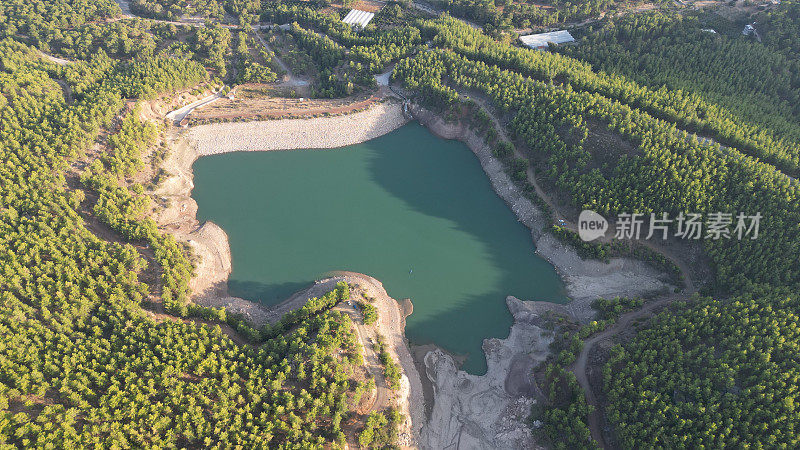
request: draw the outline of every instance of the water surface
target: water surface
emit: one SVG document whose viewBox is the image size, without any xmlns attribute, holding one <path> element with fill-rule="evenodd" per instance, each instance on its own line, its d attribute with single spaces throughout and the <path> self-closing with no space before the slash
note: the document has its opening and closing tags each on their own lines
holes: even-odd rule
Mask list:
<svg viewBox="0 0 800 450">
<path fill-rule="evenodd" d="M 194 165 L 194 196 L 199 205 L 198 220 L 213 220 L 229 234 L 234 268 L 229 281 L 230 294 L 271 305 L 279 302 L 333 270 L 346 270 L 368 274 L 382 281 L 390 297 L 412 299 L 415 312 L 408 318 L 406 334 L 414 344 L 434 343 L 454 353 L 468 355 L 463 369 L 482 374 L 486 365 L 480 346 L 485 337 L 506 337 L 513 319 L 504 304 L 507 294 L 530 300 L 566 301 L 562 284 L 553 267 L 536 254 L 529 232 L 495 193 L 475 156 L 463 143 L 438 138 L 415 122 L 377 139 L 340 149 L 231 153 L 200 158 Z"/>
</svg>

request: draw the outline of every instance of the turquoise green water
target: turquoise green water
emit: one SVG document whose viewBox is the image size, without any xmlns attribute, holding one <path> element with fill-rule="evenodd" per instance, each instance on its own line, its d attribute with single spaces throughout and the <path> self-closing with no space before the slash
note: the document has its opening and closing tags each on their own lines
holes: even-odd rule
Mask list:
<svg viewBox="0 0 800 450">
<path fill-rule="evenodd" d="M 481 374 L 487 366 L 480 345 L 485 337 L 506 337 L 512 321 L 504 302 L 507 294 L 530 300 L 566 301 L 562 284 L 553 267 L 535 254 L 530 234 L 494 192 L 477 159 L 463 143 L 440 139 L 415 122 L 377 139 L 342 149 L 231 153 L 200 158 L 194 165 L 195 188 L 192 194 L 199 204 L 198 219 L 214 221 L 228 233 L 233 259 L 233 270 L 229 283 L 230 294 L 271 305 L 279 302 L 333 270 L 346 270 L 368 274 L 382 281 L 389 295 L 397 299 L 411 298 L 415 310 L 407 321 L 406 335 L 417 344 L 434 343 L 454 353 L 468 355 L 463 369 Z"/>
</svg>

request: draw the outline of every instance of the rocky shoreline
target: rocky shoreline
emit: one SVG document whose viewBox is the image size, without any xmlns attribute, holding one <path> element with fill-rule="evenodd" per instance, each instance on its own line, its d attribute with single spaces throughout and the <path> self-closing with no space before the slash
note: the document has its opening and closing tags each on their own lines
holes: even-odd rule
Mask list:
<svg viewBox="0 0 800 450">
<path fill-rule="evenodd" d="M 439 349 L 427 353 L 424 359 L 425 375 L 432 385 L 435 399 L 430 419 L 422 430 L 420 440 L 425 448 L 451 448 L 520 449 L 536 448 L 527 420 L 532 405 L 543 398 L 531 374 L 536 366 L 547 358 L 550 353 L 549 346 L 554 338 L 552 333 L 540 327 L 539 315 L 527 307 L 525 303 L 513 297 L 509 297 L 506 302 L 515 320 L 507 339 L 486 339 L 483 344 L 488 369 L 485 375 L 477 376 L 458 370 L 452 358 Z"/>
<path fill-rule="evenodd" d="M 408 122 L 399 104 L 391 99 L 362 111 L 351 114 L 323 117 L 245 122 L 234 122 L 200 125 L 189 129 L 187 138 L 195 143 L 197 155 L 201 156 L 239 151 L 258 151 L 298 149 L 302 148 L 325 149 L 347 146 L 367 141 L 391 132 Z"/>
<path fill-rule="evenodd" d="M 458 140 L 466 144 L 478 158 L 495 191 L 516 215 L 519 221 L 529 228 L 537 253 L 553 265 L 565 283 L 567 294 L 573 300 L 563 307 L 578 321 L 588 321 L 595 315 L 590 305 L 597 297 L 631 296 L 642 296 L 674 289 L 665 279 L 664 275 L 641 261 L 630 258 L 613 258 L 607 263 L 600 261 L 582 259 L 575 249 L 557 240 L 552 234 L 543 231 L 551 225 L 536 205 L 527 198 L 506 172 L 503 163 L 494 156 L 483 138 L 462 124 L 447 122 L 439 116 L 416 105 L 411 107 L 412 116 L 439 137 Z"/>
</svg>

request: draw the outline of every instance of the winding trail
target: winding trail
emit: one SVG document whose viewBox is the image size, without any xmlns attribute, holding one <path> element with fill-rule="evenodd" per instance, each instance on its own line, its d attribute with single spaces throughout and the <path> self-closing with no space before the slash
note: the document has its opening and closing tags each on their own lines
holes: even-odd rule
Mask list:
<svg viewBox="0 0 800 450">
<path fill-rule="evenodd" d="M 614 325 L 586 339 L 582 349 L 576 360 L 569 368 L 575 375 L 578 382 L 584 391 L 587 403 L 595 408 L 589 415 L 589 426 L 592 437 L 602 448 L 608 448 L 602 429 L 602 410 L 591 386 L 587 372 L 588 364 L 588 357 L 595 345 L 635 326 L 639 320 L 650 318 L 658 310 L 677 300 L 687 300 L 685 295 L 666 297 L 645 303 L 641 308 L 622 315 Z"/>
<path fill-rule="evenodd" d="M 307 86 L 309 82 L 294 75 L 291 70 L 282 60 L 277 57 L 277 53 L 273 51 L 261 35 L 259 31 L 262 28 L 254 26 L 253 29 L 255 35 L 265 49 L 272 54 L 272 60 L 285 72 L 289 79 L 279 84 L 285 86 Z"/>
<path fill-rule="evenodd" d="M 122 11 L 123 15 L 123 16 L 130 17 L 135 17 L 132 13 L 130 7 L 130 0 L 116 0 L 116 2 L 119 6 Z"/>
<path fill-rule="evenodd" d="M 363 323 L 363 314 L 345 303 L 340 303 L 334 309 L 350 316 L 352 320 L 356 334 L 364 350 L 364 366 L 371 375 L 375 381 L 376 390 L 376 394 L 373 398 L 371 404 L 364 409 L 367 411 L 380 411 L 389 406 L 389 389 L 383 373 L 383 367 L 372 345 L 372 336 L 375 331 Z"/>
<path fill-rule="evenodd" d="M 74 62 L 67 59 L 56 57 L 47 53 L 45 53 L 38 49 L 35 51 L 43 58 L 47 60 L 57 64 L 63 66 L 73 63 Z"/>
<path fill-rule="evenodd" d="M 196 101 L 190 104 L 170 112 L 165 117 L 178 123 L 180 122 L 193 111 L 197 108 L 207 105 L 221 98 L 220 92 L 218 92 Z"/>
<path fill-rule="evenodd" d="M 667 306 L 676 300 L 684 300 L 697 291 L 690 275 L 690 271 L 687 264 L 664 249 L 646 240 L 639 240 L 638 243 L 664 256 L 674 263 L 680 270 L 685 286 L 685 293 L 681 295 L 673 295 L 645 303 L 642 307 L 621 316 L 613 326 L 586 339 L 581 351 L 576 360 L 569 368 L 575 375 L 579 384 L 584 391 L 587 403 L 593 406 L 594 410 L 589 416 L 589 426 L 592 437 L 602 448 L 607 448 L 602 430 L 602 417 L 603 411 L 591 386 L 587 372 L 589 355 L 596 344 L 608 339 L 634 326 L 638 320 L 651 317 L 657 310 Z M 577 225 L 563 217 L 552 198 L 544 192 L 536 180 L 532 167 L 528 167 L 527 172 L 528 179 L 534 187 L 537 194 L 549 207 L 553 214 L 554 219 L 563 221 L 561 225 L 577 233 Z M 507 142 L 514 143 L 509 138 L 503 125 L 488 102 L 479 96 L 469 97 L 487 113 L 500 137 Z M 512 145 L 515 158 L 526 158 L 516 145 Z M 604 236 L 601 240 L 607 242 L 611 241 L 612 237 Z M 459 94 L 462 99 L 466 96 Z"/>
<path fill-rule="evenodd" d="M 561 226 L 577 233 L 578 228 L 576 223 L 567 219 L 559 210 L 557 206 L 550 196 L 546 194 L 537 181 L 533 167 L 529 166 L 526 171 L 528 180 L 533 186 L 537 194 L 548 206 L 552 213 L 554 220 L 561 222 Z M 497 116 L 494 110 L 487 100 L 479 96 L 467 96 L 459 94 L 462 99 L 468 98 L 475 102 L 488 115 L 492 122 L 501 139 L 512 144 L 513 152 L 515 157 L 527 159 L 527 156 L 523 154 L 519 148 L 509 137 L 503 124 Z M 663 248 L 654 244 L 647 240 L 639 240 L 635 243 L 646 247 L 655 252 L 660 254 L 672 262 L 680 269 L 681 277 L 684 283 L 686 291 L 691 294 L 696 291 L 695 287 L 690 275 L 690 271 L 688 265 L 683 261 Z M 605 243 L 611 242 L 613 238 L 609 236 L 603 236 L 598 240 Z"/>
</svg>

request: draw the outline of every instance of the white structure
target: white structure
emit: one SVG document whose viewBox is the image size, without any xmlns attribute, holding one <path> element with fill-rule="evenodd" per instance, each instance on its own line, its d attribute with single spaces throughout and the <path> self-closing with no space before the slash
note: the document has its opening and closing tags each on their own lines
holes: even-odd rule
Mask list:
<svg viewBox="0 0 800 450">
<path fill-rule="evenodd" d="M 375 14 L 371 12 L 364 11 L 353 9 L 341 20 L 346 24 L 353 26 L 358 26 L 363 29 L 374 18 Z"/>
<path fill-rule="evenodd" d="M 743 35 L 747 35 L 748 36 L 754 33 L 755 31 L 755 29 L 753 25 L 749 24 L 746 24 L 742 32 Z"/>
<path fill-rule="evenodd" d="M 542 49 L 547 48 L 549 43 L 557 44 L 561 44 L 575 42 L 574 38 L 567 30 L 556 31 L 522 36 L 518 39 L 526 46 L 533 49 Z"/>
</svg>

